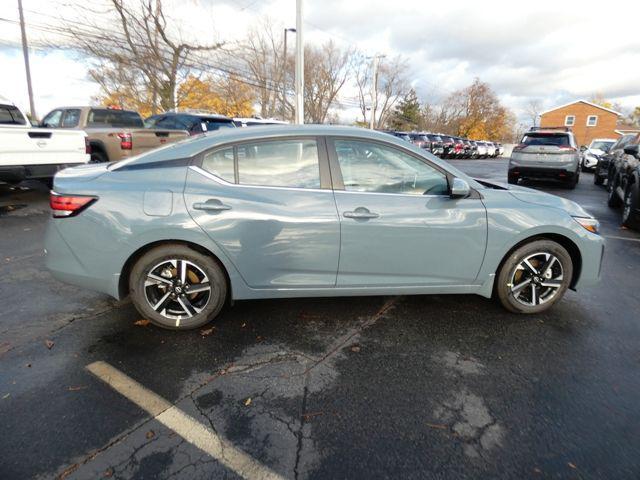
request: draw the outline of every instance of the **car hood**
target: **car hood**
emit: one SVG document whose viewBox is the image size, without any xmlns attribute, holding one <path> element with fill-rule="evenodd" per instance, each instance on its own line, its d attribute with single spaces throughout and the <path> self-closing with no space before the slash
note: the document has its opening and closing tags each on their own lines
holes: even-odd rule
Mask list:
<svg viewBox="0 0 640 480">
<path fill-rule="evenodd" d="M 561 197 L 525 187 L 497 182 L 488 182 L 482 179 L 482 183 L 489 184 L 498 188 L 507 190 L 509 194 L 518 200 L 528 203 L 533 204 L 560 209 L 566 212 L 571 216 L 578 217 L 592 218 L 593 216 L 575 202 L 565 199 Z"/>
<path fill-rule="evenodd" d="M 597 156 L 605 155 L 603 154 L 606 153 L 602 150 L 597 148 L 591 148 L 593 149 L 589 149 L 584 153 L 589 154 L 591 154 Z"/>
</svg>

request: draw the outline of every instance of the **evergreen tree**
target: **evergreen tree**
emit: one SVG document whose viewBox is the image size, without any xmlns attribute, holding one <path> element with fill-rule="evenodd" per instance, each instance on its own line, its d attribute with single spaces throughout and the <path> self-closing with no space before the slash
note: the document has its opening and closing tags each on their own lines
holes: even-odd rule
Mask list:
<svg viewBox="0 0 640 480">
<path fill-rule="evenodd" d="M 411 130 L 416 130 L 421 121 L 421 106 L 415 91 L 411 89 L 398 104 L 394 110 L 389 121 L 389 127 L 394 130 L 406 131 Z"/>
</svg>

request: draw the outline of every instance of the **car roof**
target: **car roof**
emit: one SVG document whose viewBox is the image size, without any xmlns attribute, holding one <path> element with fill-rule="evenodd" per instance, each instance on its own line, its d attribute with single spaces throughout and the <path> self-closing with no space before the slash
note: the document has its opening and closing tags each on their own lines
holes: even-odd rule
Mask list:
<svg viewBox="0 0 640 480">
<path fill-rule="evenodd" d="M 302 137 L 325 136 L 356 137 L 357 139 L 379 141 L 394 145 L 406 150 L 410 150 L 421 156 L 425 155 L 424 150 L 417 147 L 410 143 L 384 132 L 358 127 L 308 124 L 306 125 L 274 125 L 218 130 L 182 140 L 168 145 L 116 163 L 111 167 L 115 170 L 132 163 L 140 164 L 173 160 L 192 157 L 212 148 L 235 142 L 268 139 L 276 139 L 282 137 Z M 430 156 L 430 161 L 473 184 L 474 188 L 482 188 L 473 179 L 450 164 L 441 160 L 434 156 Z"/>
<path fill-rule="evenodd" d="M 165 113 L 154 115 L 154 116 L 189 116 L 193 117 L 220 120 L 224 120 L 233 121 L 233 119 L 227 116 L 220 114 L 209 113 L 187 112 L 165 112 Z"/>
</svg>

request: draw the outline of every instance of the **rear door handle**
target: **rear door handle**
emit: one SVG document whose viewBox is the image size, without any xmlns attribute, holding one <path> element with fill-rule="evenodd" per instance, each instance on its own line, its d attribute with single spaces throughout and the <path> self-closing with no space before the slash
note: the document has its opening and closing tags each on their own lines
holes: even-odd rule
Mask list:
<svg viewBox="0 0 640 480">
<path fill-rule="evenodd" d="M 345 218 L 362 219 L 370 219 L 377 218 L 381 215 L 370 211 L 364 207 L 358 207 L 353 211 L 348 211 L 342 213 Z"/>
<path fill-rule="evenodd" d="M 205 202 L 200 202 L 193 204 L 193 208 L 197 210 L 210 211 L 216 212 L 219 211 L 231 210 L 231 206 L 224 204 L 218 199 L 210 199 Z"/>
</svg>

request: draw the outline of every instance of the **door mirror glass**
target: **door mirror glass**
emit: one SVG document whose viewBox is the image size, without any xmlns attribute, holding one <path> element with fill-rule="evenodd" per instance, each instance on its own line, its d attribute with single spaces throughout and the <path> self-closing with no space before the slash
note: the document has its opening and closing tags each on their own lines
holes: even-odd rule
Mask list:
<svg viewBox="0 0 640 480">
<path fill-rule="evenodd" d="M 451 186 L 450 193 L 450 198 L 463 198 L 467 197 L 470 193 L 470 187 L 468 183 L 464 180 L 460 178 L 454 178 Z"/>
</svg>

